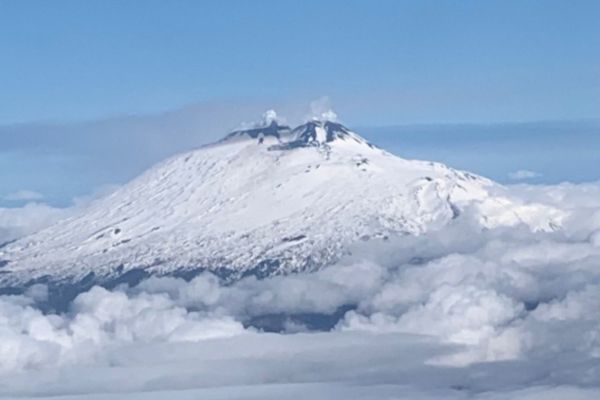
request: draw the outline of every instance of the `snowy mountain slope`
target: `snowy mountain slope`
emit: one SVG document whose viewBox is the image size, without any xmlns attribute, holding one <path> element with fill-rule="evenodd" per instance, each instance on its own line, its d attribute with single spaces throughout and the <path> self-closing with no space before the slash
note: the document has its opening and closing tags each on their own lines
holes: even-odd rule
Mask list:
<svg viewBox="0 0 600 400">
<path fill-rule="evenodd" d="M 161 274 L 208 269 L 233 279 L 250 274 L 260 276 L 316 269 L 334 262 L 344 255 L 351 244 L 361 240 L 384 240 L 393 235 L 416 234 L 442 227 L 468 207 L 478 211 L 483 226 L 526 224 L 533 229 L 551 229 L 560 224 L 563 213 L 543 205 L 522 204 L 503 195 L 502 187 L 486 179 L 436 163 L 402 159 L 372 145 L 340 124 L 328 121 L 311 121 L 294 129 L 280 125 L 270 113 L 262 126 L 234 132 L 218 142 L 164 161 L 110 195 L 97 201 L 78 215 L 37 233 L 0 248 L 0 287 L 16 286 L 37 280 L 81 280 L 91 275 L 99 279 L 117 277 L 135 269 Z"/>
</svg>

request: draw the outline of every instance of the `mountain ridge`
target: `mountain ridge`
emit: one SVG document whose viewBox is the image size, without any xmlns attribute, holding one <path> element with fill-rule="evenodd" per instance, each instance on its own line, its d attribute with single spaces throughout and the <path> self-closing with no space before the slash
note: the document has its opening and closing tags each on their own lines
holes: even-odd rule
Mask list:
<svg viewBox="0 0 600 400">
<path fill-rule="evenodd" d="M 0 287 L 14 287 L 36 282 L 117 280 L 136 271 L 142 275 L 191 275 L 208 270 L 232 281 L 248 276 L 264 277 L 297 272 L 313 271 L 335 263 L 347 254 L 354 243 L 372 240 L 386 240 L 391 236 L 417 235 L 443 227 L 468 208 L 478 208 L 482 227 L 523 224 L 534 230 L 551 230 L 560 225 L 563 212 L 546 206 L 522 203 L 505 195 L 501 186 L 487 179 L 437 163 L 403 159 L 375 146 L 340 123 L 326 120 L 311 120 L 293 129 L 278 122 L 271 113 L 262 124 L 233 132 L 220 141 L 172 157 L 158 164 L 108 196 L 97 200 L 79 214 L 32 235 L 20 239 L 0 249 Z"/>
</svg>

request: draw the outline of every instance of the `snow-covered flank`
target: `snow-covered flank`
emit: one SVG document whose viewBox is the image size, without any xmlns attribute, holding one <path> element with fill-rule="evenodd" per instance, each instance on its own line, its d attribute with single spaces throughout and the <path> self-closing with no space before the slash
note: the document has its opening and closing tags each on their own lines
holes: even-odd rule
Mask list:
<svg viewBox="0 0 600 400">
<path fill-rule="evenodd" d="M 525 223 L 535 230 L 549 230 L 560 224 L 563 213 L 543 205 L 522 204 L 506 196 L 502 187 L 486 179 L 436 163 L 402 159 L 372 145 L 357 134 L 336 122 L 311 121 L 294 129 L 279 124 L 271 114 L 262 125 L 235 132 L 218 142 L 164 161 L 110 195 L 97 201 L 79 214 L 42 231 L 0 248 L 0 286 L 20 285 L 33 279 L 80 280 L 87 276 L 102 278 L 117 277 L 133 269 L 143 268 L 149 273 L 165 274 L 190 270 L 209 269 L 234 278 L 250 274 L 265 275 L 311 270 L 331 264 L 347 253 L 351 244 L 362 240 L 385 240 L 393 235 L 416 235 L 445 225 L 467 208 L 476 212 L 483 227 Z"/>
</svg>

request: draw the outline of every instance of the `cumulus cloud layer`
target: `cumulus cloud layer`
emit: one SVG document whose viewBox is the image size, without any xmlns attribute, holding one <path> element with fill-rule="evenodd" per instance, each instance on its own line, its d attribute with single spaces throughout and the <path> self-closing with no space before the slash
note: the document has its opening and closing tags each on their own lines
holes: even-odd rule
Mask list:
<svg viewBox="0 0 600 400">
<path fill-rule="evenodd" d="M 16 208 L 0 208 L 0 244 L 4 243 L 37 231 L 50 225 L 61 219 L 71 215 L 72 209 L 57 208 L 41 203 L 29 203 L 24 206 Z"/>
<path fill-rule="evenodd" d="M 65 314 L 42 313 L 39 308 L 47 294 L 44 286 L 35 286 L 22 296 L 0 296 L 0 396 L 34 396 L 96 393 L 97 399 L 121 393 L 125 398 L 270 398 L 383 398 L 524 398 L 598 398 L 600 382 L 600 214 L 600 184 L 513 187 L 511 192 L 528 200 L 551 204 L 568 212 L 563 228 L 554 232 L 533 232 L 521 226 L 490 230 L 481 228 L 465 215 L 442 230 L 418 237 L 405 237 L 380 243 L 363 243 L 338 265 L 313 273 L 257 280 L 251 277 L 227 286 L 208 273 L 187 282 L 176 278 L 150 278 L 134 288 L 123 286 L 111 291 L 98 287 L 78 296 Z M 277 333 L 262 332 L 258 321 L 278 318 Z M 338 315 L 324 332 L 322 318 Z"/>
</svg>

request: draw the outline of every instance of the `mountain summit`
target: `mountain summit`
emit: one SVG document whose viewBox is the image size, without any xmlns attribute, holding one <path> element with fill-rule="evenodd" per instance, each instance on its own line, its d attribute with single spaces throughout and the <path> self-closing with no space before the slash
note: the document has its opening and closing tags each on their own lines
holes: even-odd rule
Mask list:
<svg viewBox="0 0 600 400">
<path fill-rule="evenodd" d="M 238 140 L 256 139 L 259 145 L 264 143 L 267 138 L 267 144 L 276 144 L 279 145 L 270 150 L 283 150 L 309 146 L 319 146 L 339 140 L 344 141 L 348 140 L 374 147 L 370 143 L 338 122 L 313 119 L 293 129 L 286 125 L 278 121 L 275 113 L 271 111 L 264 114 L 262 122 L 249 128 L 237 130 L 229 134 L 218 143 L 225 143 Z M 273 142 L 274 139 L 277 143 Z"/>
<path fill-rule="evenodd" d="M 531 229 L 551 229 L 560 223 L 561 212 L 542 205 L 523 204 L 506 196 L 501 186 L 484 178 L 437 163 L 402 159 L 371 144 L 359 135 L 337 122 L 312 120 L 293 129 L 277 120 L 273 112 L 261 124 L 233 132 L 218 142 L 167 159 L 108 196 L 98 200 L 75 216 L 0 248 L 0 287 L 21 287 L 37 282 L 106 282 L 151 274 L 191 276 L 207 269 L 229 280 L 251 275 L 258 277 L 318 269 L 337 262 L 356 242 L 386 240 L 394 236 L 418 235 L 444 226 L 468 209 L 476 214 L 483 228 L 501 225 L 527 224 Z"/>
<path fill-rule="evenodd" d="M 281 139 L 290 135 L 291 131 L 289 126 L 281 123 L 278 119 L 277 115 L 274 110 L 269 110 L 263 114 L 262 121 L 244 129 L 235 130 L 217 143 L 224 143 L 236 140 L 252 139 L 256 139 L 262 143 L 265 138 L 270 138 Z"/>
</svg>

